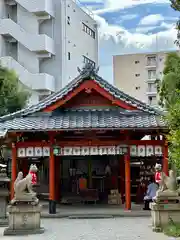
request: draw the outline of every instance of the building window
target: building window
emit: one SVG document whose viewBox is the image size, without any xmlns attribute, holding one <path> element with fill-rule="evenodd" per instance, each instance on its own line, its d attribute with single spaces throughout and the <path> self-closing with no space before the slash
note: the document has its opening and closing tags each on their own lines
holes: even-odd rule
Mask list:
<svg viewBox="0 0 180 240">
<path fill-rule="evenodd" d="M 85 24 L 83 23 L 82 24 L 84 33 L 85 32 L 93 38 L 95 39 L 95 31 L 93 30 Z"/>
<path fill-rule="evenodd" d="M 156 55 L 154 56 L 148 56 L 147 59 L 147 65 L 150 66 L 156 66 Z"/>
<path fill-rule="evenodd" d="M 148 79 L 156 79 L 156 70 L 148 70 Z"/>
<path fill-rule="evenodd" d="M 140 86 L 136 87 L 136 90 L 139 90 L 140 88 Z"/>
<path fill-rule="evenodd" d="M 71 60 L 71 54 L 72 53 L 68 52 L 68 60 Z"/>
<path fill-rule="evenodd" d="M 139 77 L 141 75 L 139 74 L 135 74 L 136 77 Z"/>
<path fill-rule="evenodd" d="M 155 83 L 148 83 L 148 92 L 157 92 L 157 87 Z"/>
<path fill-rule="evenodd" d="M 157 100 L 156 96 L 149 96 L 148 99 L 148 104 L 151 105 L 157 105 Z"/>
<path fill-rule="evenodd" d="M 70 25 L 70 17 L 68 15 L 67 20 L 67 24 Z"/>
<path fill-rule="evenodd" d="M 141 63 L 138 61 L 139 60 L 135 61 L 135 64 Z"/>
<path fill-rule="evenodd" d="M 95 68 L 95 62 L 85 56 L 83 56 L 83 63 L 85 64 L 89 63 L 93 65 Z"/>
</svg>

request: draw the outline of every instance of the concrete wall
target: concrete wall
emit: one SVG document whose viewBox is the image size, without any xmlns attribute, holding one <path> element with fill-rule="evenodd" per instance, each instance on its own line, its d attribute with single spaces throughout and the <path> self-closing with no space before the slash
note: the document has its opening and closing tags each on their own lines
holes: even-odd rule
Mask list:
<svg viewBox="0 0 180 240">
<path fill-rule="evenodd" d="M 52 89 L 57 91 L 78 75 L 77 67 L 83 67 L 83 55 L 94 61 L 98 66 L 98 40 L 96 24 L 92 18 L 71 0 L 40 0 L 42 4 L 35 5 L 34 2 L 28 2 L 24 0 L 14 0 L 14 5 L 5 4 L 5 0 L 0 0 L 0 20 L 9 19 L 9 21 L 1 21 L 1 25 L 6 24 L 2 29 L 0 26 L 0 60 L 2 59 L 5 65 L 17 66 L 20 80 L 25 84 L 27 80 L 31 82 L 31 78 L 35 73 L 38 80 L 38 74 L 40 74 L 39 79 L 43 80 L 41 74 L 44 74 L 46 80 L 51 79 L 53 86 L 48 85 L 46 81 L 44 85 L 44 89 L 33 91 L 32 98 L 33 105 L 37 100 L 39 95 L 46 95 L 50 94 Z M 96 37 L 95 39 L 83 31 L 82 22 L 83 22 L 95 32 Z M 9 39 L 9 35 L 12 37 L 13 43 Z M 70 18 L 70 24 L 66 21 Z M 70 52 L 70 60 L 67 58 Z M 45 15 L 40 14 L 44 11 Z M 21 68 L 24 72 L 20 72 Z M 14 60 L 18 61 L 15 64 Z"/>
<path fill-rule="evenodd" d="M 164 63 L 166 58 L 167 52 L 158 52 L 160 53 L 137 54 L 133 54 L 114 56 L 113 59 L 113 66 L 114 82 L 115 86 L 130 95 L 142 101 L 152 105 L 157 105 L 158 98 L 157 94 L 157 90 L 155 82 L 157 78 L 162 79 L 163 75 Z M 155 64 L 149 64 L 148 59 L 152 57 L 156 59 Z M 153 72 L 155 73 L 153 78 Z"/>
</svg>

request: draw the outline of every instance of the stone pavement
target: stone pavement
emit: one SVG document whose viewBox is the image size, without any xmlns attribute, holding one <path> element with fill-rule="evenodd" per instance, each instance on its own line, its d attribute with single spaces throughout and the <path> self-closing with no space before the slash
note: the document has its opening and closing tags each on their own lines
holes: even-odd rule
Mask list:
<svg viewBox="0 0 180 240">
<path fill-rule="evenodd" d="M 15 240 L 13 239 L 22 240 L 26 239 L 29 240 L 75 240 L 153 240 L 171 240 L 174 238 L 169 238 L 165 236 L 161 233 L 155 233 L 151 231 L 150 224 L 150 217 L 132 218 L 122 218 L 100 219 L 42 219 L 42 226 L 45 227 L 46 231 L 43 235 L 33 235 L 18 237 L 20 236 L 3 236 L 3 232 L 4 228 L 0 228 L 0 239 L 3 240 Z"/>
</svg>

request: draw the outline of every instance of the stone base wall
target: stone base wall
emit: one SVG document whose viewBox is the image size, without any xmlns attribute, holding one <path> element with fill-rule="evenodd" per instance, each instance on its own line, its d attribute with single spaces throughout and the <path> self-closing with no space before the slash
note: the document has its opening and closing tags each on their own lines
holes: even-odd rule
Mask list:
<svg viewBox="0 0 180 240">
<path fill-rule="evenodd" d="M 31 204 L 25 203 L 27 204 L 20 204 L 13 206 L 8 206 L 8 218 L 9 222 L 8 227 L 9 228 L 5 229 L 4 235 L 13 235 L 13 233 L 16 235 L 21 234 L 19 235 L 34 233 L 38 233 L 38 230 L 40 233 L 42 229 L 41 226 L 41 221 L 40 217 L 41 213 L 41 205 L 33 206 Z"/>
<path fill-rule="evenodd" d="M 176 223 L 180 223 L 180 203 L 151 203 L 150 206 L 151 210 L 152 224 L 152 229 L 157 232 L 162 231 L 164 225 L 165 227 L 170 221 L 171 220 Z"/>
</svg>

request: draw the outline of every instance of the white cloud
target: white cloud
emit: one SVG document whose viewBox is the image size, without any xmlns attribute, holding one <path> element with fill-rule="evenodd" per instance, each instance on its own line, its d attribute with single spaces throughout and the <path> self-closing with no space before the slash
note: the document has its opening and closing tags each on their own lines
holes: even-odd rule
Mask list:
<svg viewBox="0 0 180 240">
<path fill-rule="evenodd" d="M 100 52 L 99 56 L 100 60 L 100 66 L 112 66 L 112 55 L 116 55 L 141 52 L 158 51 L 163 51 L 168 49 L 174 50 L 176 47 L 174 43 L 176 36 L 177 32 L 176 32 L 175 28 L 169 27 L 166 31 L 162 31 L 157 34 L 153 34 L 149 35 L 139 32 L 132 33 L 122 27 L 114 25 L 110 25 L 106 22 L 104 18 L 95 15 L 95 19 L 99 26 L 99 34 Z"/>
<path fill-rule="evenodd" d="M 175 28 L 175 24 L 173 23 L 174 24 L 170 23 L 162 22 L 160 25 L 156 26 L 157 25 L 151 26 L 147 26 L 141 25 L 143 26 L 139 26 L 134 30 L 138 33 L 146 33 L 153 30 L 158 28 L 159 29 L 164 29 L 162 30 L 167 29 L 168 31 L 168 29 L 172 30 L 171 29 Z"/>
<path fill-rule="evenodd" d="M 124 46 L 132 45 L 136 48 L 144 48 L 149 47 L 156 38 L 156 34 L 148 35 L 140 33 L 131 33 L 127 30 L 122 27 L 108 24 L 106 20 L 103 18 L 99 16 L 95 15 L 95 19 L 97 22 L 99 26 L 99 36 L 101 41 L 106 40 L 113 39 L 115 44 L 123 43 Z M 168 29 L 168 31 L 165 31 L 158 33 L 159 39 L 163 40 L 167 39 L 169 42 L 174 43 L 174 42 L 176 35 L 176 31 L 173 27 L 172 29 Z M 172 47 L 175 45 L 173 43 Z"/>
<path fill-rule="evenodd" d="M 137 30 L 134 30 L 138 33 L 146 33 L 155 29 L 156 29 L 156 26 L 141 26 L 135 29 Z"/>
<path fill-rule="evenodd" d="M 122 16 L 121 15 L 121 20 L 126 21 L 127 20 L 131 20 L 137 17 L 139 15 L 135 14 L 127 14 Z"/>
<path fill-rule="evenodd" d="M 116 11 L 120 9 L 123 9 L 131 7 L 138 5 L 146 4 L 151 3 L 158 4 L 165 3 L 169 3 L 169 0 L 104 0 L 104 9 L 97 10 L 93 13 L 99 14 L 107 12 L 112 12 Z"/>
<path fill-rule="evenodd" d="M 164 17 L 160 14 L 154 14 L 147 16 L 141 19 L 141 22 L 140 20 L 139 25 L 155 25 L 159 23 L 159 22 L 164 20 Z"/>
</svg>

